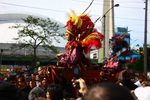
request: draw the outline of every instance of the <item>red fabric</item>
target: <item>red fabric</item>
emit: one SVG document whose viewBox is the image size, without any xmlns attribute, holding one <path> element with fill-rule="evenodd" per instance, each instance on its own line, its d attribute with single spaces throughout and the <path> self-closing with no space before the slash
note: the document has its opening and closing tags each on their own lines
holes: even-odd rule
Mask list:
<svg viewBox="0 0 150 100">
<path fill-rule="evenodd" d="M 50 82 L 48 80 L 48 84 L 49 83 L 52 82 L 49 75 L 48 70 L 48 66 L 47 69 L 47 76 L 50 81 Z"/>
<path fill-rule="evenodd" d="M 33 89 L 34 85 L 34 83 L 33 85 L 34 81 L 33 74 L 31 74 L 32 86 Z"/>
<path fill-rule="evenodd" d="M 89 53 L 89 51 L 91 47 L 96 47 L 94 48 L 100 49 L 102 46 L 102 44 L 100 40 L 98 39 L 90 39 L 92 40 L 88 40 L 85 44 L 84 52 L 85 54 Z"/>
</svg>

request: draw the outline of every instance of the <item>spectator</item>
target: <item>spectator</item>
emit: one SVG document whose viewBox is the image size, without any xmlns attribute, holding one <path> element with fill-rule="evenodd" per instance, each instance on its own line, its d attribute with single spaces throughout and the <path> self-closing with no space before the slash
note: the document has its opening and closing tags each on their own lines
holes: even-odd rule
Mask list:
<svg viewBox="0 0 150 100">
<path fill-rule="evenodd" d="M 50 84 L 52 85 L 48 86 L 46 96 L 47 96 L 47 100 L 63 100 L 63 91 L 61 86 L 57 84 Z"/>
<path fill-rule="evenodd" d="M 38 98 L 39 97 L 44 97 L 45 96 L 45 92 L 42 88 L 38 87 L 34 87 L 30 92 L 28 97 L 29 99 L 30 100 L 34 100 Z"/>
<path fill-rule="evenodd" d="M 32 81 L 33 80 L 29 80 L 28 86 L 31 88 L 32 88 L 32 83 L 33 85 L 33 89 L 34 88 L 36 83 L 33 81 L 33 84 Z"/>
<path fill-rule="evenodd" d="M 3 81 L 6 82 L 7 80 L 7 76 L 8 75 L 4 74 L 4 78 Z"/>
<path fill-rule="evenodd" d="M 135 89 L 135 92 L 134 90 L 136 97 L 137 95 L 138 100 L 150 100 L 150 87 L 148 86 L 144 88 L 143 87 L 139 87 Z"/>
<path fill-rule="evenodd" d="M 130 80 L 132 79 L 128 78 L 125 78 L 121 80 L 120 79 L 119 85 L 122 86 L 123 86 L 129 89 L 131 93 L 135 100 L 137 99 L 137 98 L 134 93 L 134 82 Z"/>
<path fill-rule="evenodd" d="M 47 92 L 47 88 L 49 84 L 48 83 L 45 77 L 42 81 L 42 88 L 43 88 L 45 92 Z"/>
<path fill-rule="evenodd" d="M 17 90 L 14 85 L 11 84 L 11 83 L 0 81 L 0 100 L 18 100 L 18 98 L 16 96 L 16 92 Z"/>
<path fill-rule="evenodd" d="M 100 83 L 95 85 L 94 85 L 91 87 L 90 88 L 87 92 L 83 97 L 82 100 L 135 100 L 131 94 L 129 90 L 124 87 L 117 85 L 113 83 Z"/>
<path fill-rule="evenodd" d="M 105 82 L 93 85 L 93 87 L 92 85 L 88 91 L 87 88 L 87 87 L 84 80 L 81 78 L 76 81 L 79 82 L 80 87 L 79 92 L 80 93 L 84 94 L 83 95 L 83 96 L 81 100 L 135 100 L 128 89 L 122 86 L 117 85 L 113 83 L 105 83 Z M 73 84 L 72 82 L 73 86 L 73 87 L 77 87 L 76 86 L 73 79 L 72 78 Z"/>
<path fill-rule="evenodd" d="M 81 93 L 83 96 L 87 91 L 88 90 L 85 82 L 82 78 L 79 78 L 79 79 L 75 81 L 79 82 L 79 84 L 80 88 L 78 89 L 79 93 Z M 73 78 L 72 80 L 73 84 L 72 82 L 73 87 L 76 87 L 76 83 L 75 85 L 74 80 Z"/>
<path fill-rule="evenodd" d="M 19 76 L 18 81 L 19 83 L 16 96 L 20 99 L 18 100 L 28 100 L 28 95 L 31 89 L 28 85 L 25 89 L 25 83 L 26 85 L 24 78 L 24 76 Z"/>
<path fill-rule="evenodd" d="M 64 99 L 71 98 L 73 98 L 72 91 L 72 84 L 71 83 L 67 83 L 67 80 L 65 78 L 61 77 L 61 84 L 60 84 L 63 90 L 63 95 Z"/>
<path fill-rule="evenodd" d="M 8 78 L 8 82 L 14 84 L 12 85 L 16 86 L 16 76 L 11 76 L 9 77 Z"/>
<path fill-rule="evenodd" d="M 46 98 L 42 97 L 38 97 L 38 98 L 34 100 L 48 100 Z"/>
<path fill-rule="evenodd" d="M 120 86 L 124 86 L 128 88 L 129 90 L 133 90 L 134 86 L 134 83 L 130 80 L 132 79 L 127 78 L 123 78 L 125 79 L 120 80 L 119 84 Z"/>
<path fill-rule="evenodd" d="M 145 80 L 143 80 L 144 76 L 142 75 L 141 74 L 137 82 L 133 83 L 139 87 L 142 87 L 141 83 Z"/>
<path fill-rule="evenodd" d="M 144 87 L 149 86 L 148 82 L 146 81 L 144 81 L 141 83 L 142 87 Z"/>
<path fill-rule="evenodd" d="M 38 74 L 35 76 L 36 85 L 37 87 L 41 86 L 40 77 Z"/>
</svg>

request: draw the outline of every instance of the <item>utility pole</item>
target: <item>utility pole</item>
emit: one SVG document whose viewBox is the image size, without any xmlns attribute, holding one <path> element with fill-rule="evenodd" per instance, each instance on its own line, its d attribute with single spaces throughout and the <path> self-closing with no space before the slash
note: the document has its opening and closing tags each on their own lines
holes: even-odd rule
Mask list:
<svg viewBox="0 0 150 100">
<path fill-rule="evenodd" d="M 1 49 L 1 53 L 0 62 L 0 73 L 3 73 L 1 71 L 2 59 L 2 55 L 3 49 Z"/>
<path fill-rule="evenodd" d="M 147 78 L 147 12 L 148 0 L 146 0 L 145 3 L 145 25 L 144 38 L 144 73 Z"/>
<path fill-rule="evenodd" d="M 103 31 L 104 29 L 103 33 L 104 37 L 103 48 L 104 46 L 103 57 L 107 56 L 105 54 L 105 48 L 106 50 L 105 45 L 106 40 L 105 35 L 106 37 L 105 32 L 106 20 L 106 14 L 115 7 L 118 7 L 119 5 L 120 4 L 116 4 L 114 5 L 109 9 L 108 9 L 102 17 L 101 19 L 104 18 L 104 26 Z"/>
</svg>

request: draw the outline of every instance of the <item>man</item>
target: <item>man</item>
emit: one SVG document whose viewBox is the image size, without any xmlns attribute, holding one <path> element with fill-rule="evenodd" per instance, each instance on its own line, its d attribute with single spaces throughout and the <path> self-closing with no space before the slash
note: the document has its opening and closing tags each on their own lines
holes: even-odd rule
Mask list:
<svg viewBox="0 0 150 100">
<path fill-rule="evenodd" d="M 45 92 L 45 98 L 46 96 L 47 88 L 49 84 L 48 83 L 45 77 L 42 81 L 42 88 Z"/>
<path fill-rule="evenodd" d="M 37 75 L 35 77 L 36 86 L 38 87 L 41 86 L 40 77 L 37 73 Z"/>
<path fill-rule="evenodd" d="M 19 99 L 20 100 L 28 100 L 28 95 L 31 89 L 31 88 L 27 86 L 25 89 L 25 83 L 26 85 L 25 81 L 24 76 L 20 76 L 18 79 L 18 83 L 19 82 L 17 91 L 16 95 Z"/>
</svg>

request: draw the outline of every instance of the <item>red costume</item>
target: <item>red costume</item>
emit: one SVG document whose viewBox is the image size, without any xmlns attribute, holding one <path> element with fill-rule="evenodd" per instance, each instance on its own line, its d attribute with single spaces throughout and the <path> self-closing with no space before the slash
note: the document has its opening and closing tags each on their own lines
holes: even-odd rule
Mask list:
<svg viewBox="0 0 150 100">
<path fill-rule="evenodd" d="M 88 67 L 90 67 L 90 61 L 83 55 L 89 53 L 89 51 L 91 47 L 96 47 L 94 48 L 100 49 L 102 47 L 101 40 L 103 40 L 103 35 L 97 31 L 94 27 L 94 23 L 91 21 L 90 17 L 85 14 L 78 16 L 73 12 L 75 11 L 71 11 L 72 15 L 70 15 L 68 22 L 67 20 L 67 25 L 64 27 L 68 27 L 67 31 L 66 29 L 66 33 L 71 35 L 75 37 L 75 40 L 71 41 L 68 41 L 68 42 L 65 48 L 67 50 L 66 54 L 63 54 L 63 56 L 60 61 L 63 64 L 67 64 L 69 68 L 70 67 L 73 65 L 78 65 L 81 70 L 86 70 L 87 68 Z M 86 67 L 84 66 L 88 66 Z"/>
</svg>

